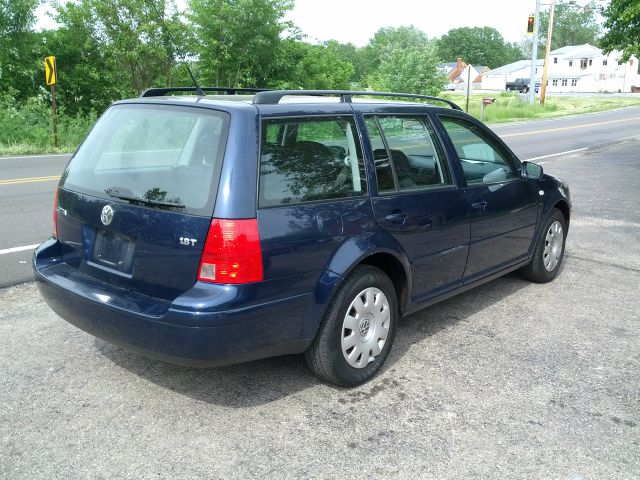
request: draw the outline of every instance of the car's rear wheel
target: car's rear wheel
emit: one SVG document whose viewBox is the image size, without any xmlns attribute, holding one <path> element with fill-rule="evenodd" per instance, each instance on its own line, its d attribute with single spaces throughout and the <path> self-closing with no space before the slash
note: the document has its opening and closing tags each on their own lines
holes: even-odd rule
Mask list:
<svg viewBox="0 0 640 480">
<path fill-rule="evenodd" d="M 548 282 L 552 280 L 556 277 L 561 266 L 564 255 L 567 228 L 564 216 L 559 210 L 553 209 L 550 216 L 545 223 L 537 243 L 531 263 L 522 269 L 523 276 L 532 281 L 542 283 Z"/>
<path fill-rule="evenodd" d="M 398 308 L 395 290 L 390 278 L 380 270 L 370 266 L 359 266 L 349 275 L 330 304 L 313 344 L 305 354 L 308 366 L 315 375 L 328 382 L 343 386 L 356 386 L 369 380 L 381 367 L 389 354 L 395 334 L 395 327 L 398 316 Z"/>
</svg>

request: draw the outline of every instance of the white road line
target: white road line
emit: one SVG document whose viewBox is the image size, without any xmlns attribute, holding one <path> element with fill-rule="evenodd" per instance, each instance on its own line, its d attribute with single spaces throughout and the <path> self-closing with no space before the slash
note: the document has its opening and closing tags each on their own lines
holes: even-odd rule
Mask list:
<svg viewBox="0 0 640 480">
<path fill-rule="evenodd" d="M 39 244 L 33 244 L 35 245 L 31 245 L 16 247 L 0 250 L 0 255 L 13 253 L 30 250 L 34 250 L 35 248 L 39 246 Z"/>
<path fill-rule="evenodd" d="M 588 147 L 583 147 L 585 148 L 581 148 L 562 152 L 546 155 L 531 158 L 524 160 L 527 161 L 534 161 L 542 159 L 549 158 L 572 153 L 583 151 L 588 149 Z"/>
</svg>

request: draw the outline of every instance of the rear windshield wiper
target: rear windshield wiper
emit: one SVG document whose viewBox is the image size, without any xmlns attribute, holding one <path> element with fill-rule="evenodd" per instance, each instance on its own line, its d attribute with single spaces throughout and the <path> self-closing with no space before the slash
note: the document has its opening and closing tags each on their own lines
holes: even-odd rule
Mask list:
<svg viewBox="0 0 640 480">
<path fill-rule="evenodd" d="M 115 187 L 111 187 L 106 189 L 105 188 L 105 193 L 114 198 L 116 198 L 129 201 L 133 203 L 138 203 L 163 207 L 183 209 L 186 205 L 177 203 L 158 200 L 145 198 L 134 194 L 129 190 Z"/>
</svg>

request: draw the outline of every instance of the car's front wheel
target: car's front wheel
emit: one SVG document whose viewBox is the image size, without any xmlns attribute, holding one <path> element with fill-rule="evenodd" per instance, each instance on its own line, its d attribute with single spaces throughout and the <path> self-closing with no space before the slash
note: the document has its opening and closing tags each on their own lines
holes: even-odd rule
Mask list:
<svg viewBox="0 0 640 480">
<path fill-rule="evenodd" d="M 549 217 L 544 225 L 537 243 L 531 263 L 522 269 L 524 277 L 534 282 L 543 283 L 551 281 L 556 277 L 561 266 L 564 255 L 567 227 L 564 215 L 557 209 L 553 209 Z"/>
<path fill-rule="evenodd" d="M 306 361 L 312 372 L 321 379 L 342 386 L 356 386 L 369 380 L 381 367 L 387 358 L 393 342 L 398 314 L 397 298 L 393 284 L 387 275 L 379 269 L 364 265 L 357 268 L 348 276 L 329 306 L 313 344 L 305 354 Z"/>
</svg>

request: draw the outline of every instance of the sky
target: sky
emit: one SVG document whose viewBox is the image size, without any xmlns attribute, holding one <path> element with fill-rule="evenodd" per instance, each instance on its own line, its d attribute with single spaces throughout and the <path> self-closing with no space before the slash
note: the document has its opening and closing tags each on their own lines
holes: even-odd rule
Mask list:
<svg viewBox="0 0 640 480">
<path fill-rule="evenodd" d="M 525 37 L 527 18 L 535 9 L 535 0 L 435 0 L 296 0 L 294 9 L 285 18 L 294 22 L 307 35 L 309 41 L 324 41 L 334 39 L 344 43 L 350 42 L 358 46 L 364 46 L 378 29 L 390 26 L 414 25 L 431 37 L 439 37 L 452 28 L 480 26 L 490 26 L 496 28 L 508 42 L 519 42 Z M 37 28 L 51 28 L 56 25 L 46 14 L 46 7 L 40 7 L 37 12 L 38 18 Z M 178 10 L 184 10 L 185 0 L 177 0 Z"/>
<path fill-rule="evenodd" d="M 482 26 L 490 26 L 496 28 L 508 42 L 520 42 L 526 35 L 527 16 L 535 11 L 535 0 L 451 0 L 447 1 L 435 0 L 296 0 L 294 10 L 287 16 L 312 40 L 327 40 L 334 39 L 344 43 L 350 42 L 363 47 L 378 29 L 389 26 L 414 25 L 431 37 L 439 37 L 452 28 Z"/>
</svg>

